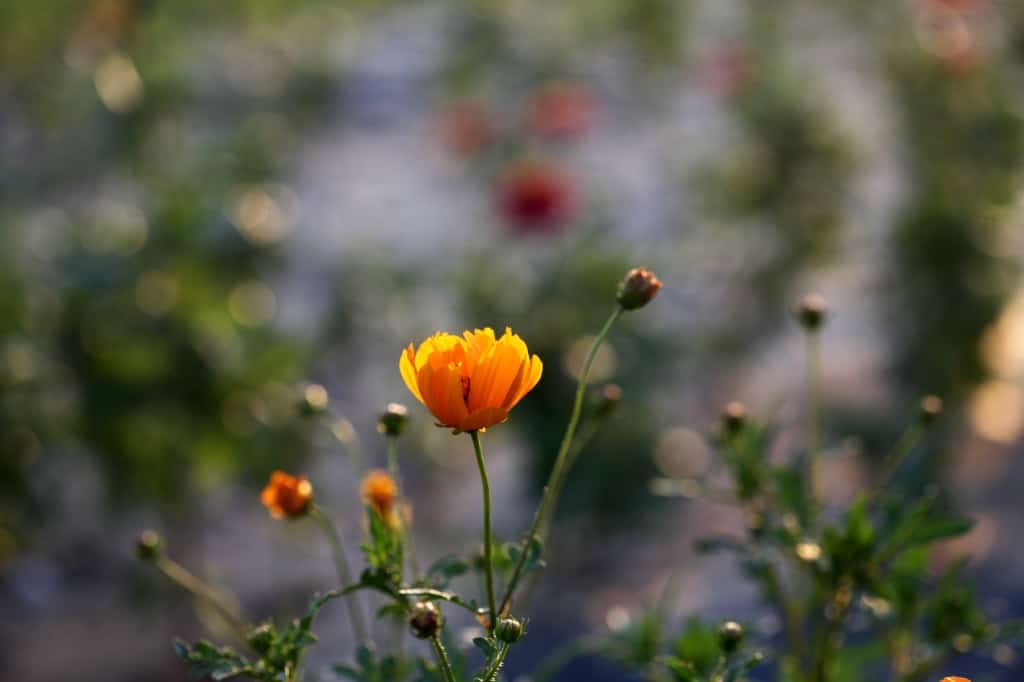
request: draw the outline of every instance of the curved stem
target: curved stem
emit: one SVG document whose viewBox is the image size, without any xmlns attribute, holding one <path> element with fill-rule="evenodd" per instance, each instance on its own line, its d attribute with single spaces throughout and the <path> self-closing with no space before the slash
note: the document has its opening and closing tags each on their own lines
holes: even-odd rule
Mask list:
<svg viewBox="0 0 1024 682">
<path fill-rule="evenodd" d="M 216 591 L 181 565 L 166 557 L 159 557 L 154 563 L 163 574 L 184 589 L 213 607 L 224 620 L 230 625 L 242 642 L 248 643 L 247 629 L 236 609 L 226 604 Z"/>
<path fill-rule="evenodd" d="M 446 682 L 456 682 L 456 678 L 453 672 L 445 649 L 441 641 L 439 634 L 435 633 L 431 638 L 432 643 L 440 666 L 444 675 Z"/>
<path fill-rule="evenodd" d="M 485 573 L 489 612 L 488 631 L 493 631 L 498 619 L 498 613 L 495 608 L 496 604 L 494 584 L 492 548 L 491 521 L 491 498 L 489 481 L 482 449 L 477 430 L 470 433 L 473 444 L 481 480 L 483 500 L 483 534 Z"/>
<path fill-rule="evenodd" d="M 595 338 L 587 355 L 581 372 L 571 415 L 550 475 L 535 513 L 533 521 L 525 540 L 524 545 L 501 604 L 501 612 L 505 611 L 511 600 L 518 581 L 521 577 L 531 541 L 537 537 L 553 499 L 553 493 L 560 488 L 570 449 L 580 418 L 589 374 L 598 350 L 606 337 L 610 329 L 622 314 L 623 308 L 617 306 Z"/>
<path fill-rule="evenodd" d="M 310 515 L 319 523 L 330 546 L 337 574 L 342 586 L 350 585 L 353 581 L 351 572 L 337 528 L 329 516 L 318 505 L 312 505 Z M 367 628 L 363 619 L 362 609 L 357 596 L 353 594 L 347 594 L 345 600 L 353 632 L 357 640 L 361 643 L 369 641 Z"/>
</svg>

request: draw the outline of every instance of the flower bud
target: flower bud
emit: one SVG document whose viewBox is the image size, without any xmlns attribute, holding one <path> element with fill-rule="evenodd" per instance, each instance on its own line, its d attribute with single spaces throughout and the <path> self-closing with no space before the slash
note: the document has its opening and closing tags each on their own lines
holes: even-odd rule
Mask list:
<svg viewBox="0 0 1024 682">
<path fill-rule="evenodd" d="M 742 626 L 738 623 L 734 621 L 727 621 L 720 626 L 719 633 L 719 644 L 722 651 L 728 655 L 736 652 L 741 644 L 744 637 L 744 631 Z"/>
<path fill-rule="evenodd" d="M 247 636 L 248 642 L 256 652 L 262 655 L 267 653 L 273 642 L 273 627 L 267 622 L 256 627 L 249 632 Z"/>
<path fill-rule="evenodd" d="M 404 405 L 397 403 L 389 403 L 385 412 L 378 418 L 377 427 L 378 432 L 387 436 L 397 437 L 404 431 L 408 421 L 407 414 L 407 409 Z"/>
<path fill-rule="evenodd" d="M 522 621 L 511 617 L 505 617 L 498 620 L 495 630 L 495 635 L 499 640 L 508 644 L 514 643 L 521 639 L 525 631 Z"/>
<path fill-rule="evenodd" d="M 622 398 L 622 390 L 617 384 L 611 383 L 602 387 L 599 394 L 595 408 L 595 415 L 599 417 L 606 417 L 616 410 L 620 403 Z"/>
<path fill-rule="evenodd" d="M 942 399 L 934 395 L 928 395 L 921 399 L 920 406 L 919 419 L 922 424 L 930 424 L 941 414 L 943 407 L 943 403 Z"/>
<path fill-rule="evenodd" d="M 395 481 L 385 470 L 372 470 L 365 476 L 360 486 L 360 493 L 364 503 L 371 508 L 382 518 L 387 520 L 391 517 L 394 510 L 398 492 L 398 487 Z"/>
<path fill-rule="evenodd" d="M 727 434 L 732 435 L 736 434 L 745 426 L 747 417 L 747 411 L 745 406 L 739 402 L 734 401 L 727 404 L 723 409 L 721 418 L 723 426 Z"/>
<path fill-rule="evenodd" d="M 633 310 L 641 308 L 650 302 L 657 294 L 662 287 L 662 283 L 652 271 L 642 266 L 629 271 L 618 287 L 617 300 L 624 310 Z"/>
<path fill-rule="evenodd" d="M 162 539 L 156 531 L 150 530 L 144 530 L 138 537 L 136 541 L 136 553 L 139 559 L 146 561 L 153 561 L 160 557 L 162 553 Z"/>
<path fill-rule="evenodd" d="M 796 310 L 796 315 L 799 322 L 803 327 L 809 331 L 814 331 L 820 328 L 824 323 L 828 314 L 827 303 L 821 295 L 817 294 L 809 294 L 802 299 Z"/>
<path fill-rule="evenodd" d="M 313 487 L 306 477 L 296 477 L 279 470 L 273 473 L 268 484 L 261 493 L 261 502 L 268 510 L 272 517 L 279 519 L 286 518 L 292 519 L 301 517 L 307 514 L 311 505 L 313 497 Z"/>
<path fill-rule="evenodd" d="M 422 601 L 416 603 L 412 608 L 412 614 L 409 621 L 410 628 L 414 636 L 421 639 L 427 639 L 437 634 L 443 624 L 443 619 L 440 610 L 433 602 Z"/>
<path fill-rule="evenodd" d="M 303 415 L 310 416 L 321 414 L 326 410 L 329 400 L 329 396 L 327 390 L 321 384 L 312 383 L 305 387 L 300 405 L 300 411 Z"/>
</svg>

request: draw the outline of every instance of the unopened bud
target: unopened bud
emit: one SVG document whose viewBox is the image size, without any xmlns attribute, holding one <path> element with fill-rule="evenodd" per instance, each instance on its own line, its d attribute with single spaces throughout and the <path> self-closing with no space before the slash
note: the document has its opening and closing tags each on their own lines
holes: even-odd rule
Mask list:
<svg viewBox="0 0 1024 682">
<path fill-rule="evenodd" d="M 745 426 L 747 418 L 747 411 L 745 406 L 741 402 L 734 401 L 728 403 L 723 409 L 721 417 L 724 428 L 727 434 L 732 435 L 739 432 Z"/>
<path fill-rule="evenodd" d="M 407 413 L 407 409 L 404 405 L 397 403 L 389 403 L 386 408 L 386 411 L 378 418 L 377 427 L 378 432 L 387 436 L 399 436 L 404 430 L 408 422 Z"/>
<path fill-rule="evenodd" d="M 257 653 L 266 654 L 269 650 L 273 642 L 273 627 L 267 622 L 256 627 L 249 632 L 247 638 L 248 642 Z"/>
<path fill-rule="evenodd" d="M 152 530 L 144 530 L 138 537 L 136 541 L 136 553 L 139 559 L 147 561 L 153 561 L 161 556 L 163 547 L 161 538 L 159 534 Z"/>
<path fill-rule="evenodd" d="M 443 619 L 440 610 L 433 602 L 425 601 L 421 601 L 416 603 L 412 608 L 412 614 L 409 621 L 410 628 L 414 636 L 421 639 L 427 639 L 432 637 L 439 631 L 443 624 Z"/>
<path fill-rule="evenodd" d="M 311 416 L 321 414 L 327 409 L 329 398 L 327 390 L 321 384 L 312 383 L 305 387 L 300 405 L 300 410 L 304 415 Z"/>
<path fill-rule="evenodd" d="M 826 300 L 820 294 L 809 294 L 802 299 L 796 310 L 796 315 L 799 322 L 806 330 L 813 331 L 818 329 L 824 324 L 828 312 Z"/>
<path fill-rule="evenodd" d="M 606 417 L 616 410 L 620 403 L 622 398 L 622 390 L 617 384 L 611 383 L 603 386 L 600 392 L 595 410 L 596 415 L 600 417 Z"/>
<path fill-rule="evenodd" d="M 943 403 L 942 399 L 934 395 L 928 395 L 921 399 L 920 406 L 919 418 L 922 424 L 930 424 L 941 414 L 943 407 Z"/>
<path fill-rule="evenodd" d="M 734 621 L 727 621 L 720 626 L 719 633 L 719 642 L 721 650 L 728 655 L 736 652 L 741 644 L 744 637 L 744 631 L 742 626 L 738 623 Z"/>
<path fill-rule="evenodd" d="M 499 640 L 508 644 L 514 643 L 521 639 L 524 633 L 524 626 L 521 620 L 509 617 L 500 618 L 495 629 L 495 635 Z"/>
<path fill-rule="evenodd" d="M 662 287 L 662 283 L 653 272 L 646 268 L 640 267 L 629 271 L 618 287 L 617 299 L 623 310 L 633 310 L 641 308 L 650 302 L 657 294 Z"/>
</svg>

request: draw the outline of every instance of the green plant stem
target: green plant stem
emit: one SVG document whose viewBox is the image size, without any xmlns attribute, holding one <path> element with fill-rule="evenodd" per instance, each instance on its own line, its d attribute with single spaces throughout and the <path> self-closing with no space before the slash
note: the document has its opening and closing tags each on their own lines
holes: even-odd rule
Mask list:
<svg viewBox="0 0 1024 682">
<path fill-rule="evenodd" d="M 232 628 L 241 641 L 248 644 L 248 635 L 247 628 L 237 610 L 225 603 L 220 595 L 212 588 L 181 565 L 166 557 L 160 557 L 155 560 L 156 566 L 164 575 L 184 589 L 213 607 Z"/>
<path fill-rule="evenodd" d="M 883 464 L 883 468 L 875 490 L 879 490 L 888 484 L 891 478 L 902 465 L 920 442 L 924 432 L 923 428 L 919 423 L 915 423 L 904 431 L 894 448 L 892 452 Z"/>
<path fill-rule="evenodd" d="M 808 445 L 804 472 L 806 491 L 806 498 L 812 521 L 816 513 L 815 483 L 822 444 L 821 423 L 821 353 L 820 334 L 818 330 L 807 330 L 805 334 L 806 339 L 808 439 Z"/>
<path fill-rule="evenodd" d="M 348 561 L 337 528 L 327 513 L 317 505 L 313 505 L 309 515 L 318 522 L 330 546 L 337 574 L 342 587 L 352 584 L 353 580 Z M 364 621 L 360 602 L 356 594 L 347 594 L 345 598 L 346 606 L 349 616 L 353 633 L 359 643 L 364 643 L 369 641 L 368 631 Z"/>
<path fill-rule="evenodd" d="M 491 497 L 489 480 L 478 432 L 473 430 L 470 434 L 473 444 L 480 475 L 483 500 L 483 532 L 485 575 L 489 612 L 488 632 L 492 632 L 497 623 L 498 615 L 496 604 L 493 569 L 492 544 Z"/>
<path fill-rule="evenodd" d="M 495 682 L 510 648 L 510 645 L 504 644 L 500 650 L 492 663 L 484 672 L 481 677 L 481 682 Z"/>
<path fill-rule="evenodd" d="M 446 651 L 438 633 L 436 633 L 430 637 L 440 666 L 445 678 L 446 682 L 456 682 L 456 678 L 454 674 Z"/>
<path fill-rule="evenodd" d="M 410 568 L 415 578 L 419 580 L 423 578 L 418 564 L 410 524 L 400 508 L 399 518 L 403 542 L 406 549 Z M 397 438 L 390 435 L 387 439 L 387 455 L 389 472 L 397 487 L 399 500 L 404 500 L 404 486 L 399 467 L 397 453 Z"/>
<path fill-rule="evenodd" d="M 601 345 L 614 324 L 622 314 L 623 308 L 617 306 L 595 338 L 584 362 L 579 379 L 574 403 L 570 418 L 550 475 L 535 513 L 531 527 L 525 539 L 523 547 L 501 604 L 500 612 L 504 612 L 510 603 L 524 567 L 530 543 L 537 537 L 551 504 L 554 491 L 560 488 L 571 446 L 580 418 L 588 379 L 594 360 Z"/>
</svg>

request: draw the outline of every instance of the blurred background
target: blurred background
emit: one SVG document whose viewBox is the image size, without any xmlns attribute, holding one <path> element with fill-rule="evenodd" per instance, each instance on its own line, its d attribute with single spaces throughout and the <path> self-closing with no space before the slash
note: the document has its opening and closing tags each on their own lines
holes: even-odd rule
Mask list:
<svg viewBox="0 0 1024 682">
<path fill-rule="evenodd" d="M 655 305 L 625 318 L 598 359 L 594 379 L 623 386 L 624 402 L 584 453 L 568 487 L 527 639 L 508 668 L 512 679 L 576 635 L 619 628 L 658 597 L 673 565 L 682 571 L 676 613 L 743 619 L 769 642 L 779 627 L 728 558 L 697 557 L 692 540 L 742 523 L 726 506 L 652 496 L 651 477 L 697 475 L 715 468 L 706 436 L 724 402 L 737 398 L 778 425 L 777 450 L 797 450 L 803 441 L 803 343 L 789 311 L 802 293 L 818 289 L 834 311 L 824 334 L 827 456 L 819 485 L 836 505 L 852 498 L 929 391 L 945 398 L 948 414 L 914 470 L 943 479 L 955 505 L 978 521 L 970 535 L 942 549 L 939 564 L 969 551 L 984 605 L 996 619 L 1024 616 L 1020 453 L 1024 431 L 1024 183 L 1024 3 L 1004 0 L 594 0 L 584 3 L 502 0 L 478 3 L 290 0 L 52 0 L 0 5 L 0 677 L 11 680 L 184 680 L 187 673 L 169 646 L 172 635 L 196 639 L 218 625 L 133 556 L 133 539 L 144 526 L 163 532 L 171 555 L 237 597 L 250 618 L 294 615 L 312 592 L 335 586 L 329 555 L 311 523 L 274 523 L 259 503 L 258 490 L 276 467 L 308 474 L 356 553 L 360 531 L 359 474 L 366 462 L 382 465 L 384 445 L 373 424 L 389 400 L 409 403 L 413 428 L 400 444 L 421 557 L 473 549 L 479 529 L 479 492 L 469 439 L 451 439 L 407 393 L 396 367 L 401 348 L 440 329 L 511 325 L 545 361 L 545 377 L 508 422 L 487 434 L 499 536 L 512 539 L 525 530 L 566 420 L 582 355 L 613 304 L 614 286 L 629 266 L 648 265 L 666 284 Z M 1008 649 L 991 662 L 966 656 L 953 672 L 1019 680 L 1024 667 Z M 559 680 L 627 680 L 615 666 L 584 658 Z M 334 651 L 349 650 L 342 609 L 328 609 L 317 630 Z M 315 666 L 333 660 L 327 644 L 312 649 Z"/>
</svg>

